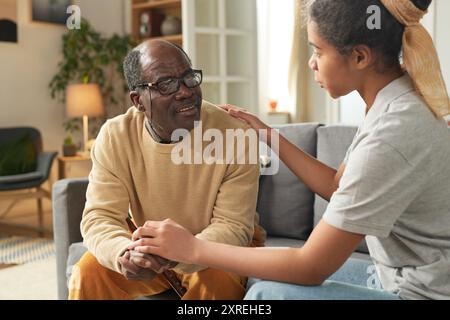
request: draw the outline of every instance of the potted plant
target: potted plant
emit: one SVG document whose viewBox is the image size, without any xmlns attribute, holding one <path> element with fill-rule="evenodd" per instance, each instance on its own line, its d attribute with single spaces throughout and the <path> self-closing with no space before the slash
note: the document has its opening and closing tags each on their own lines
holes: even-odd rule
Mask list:
<svg viewBox="0 0 450 320">
<path fill-rule="evenodd" d="M 63 155 L 64 157 L 68 157 L 75 156 L 77 152 L 77 146 L 73 141 L 72 136 L 68 135 L 64 140 L 63 149 Z"/>
<path fill-rule="evenodd" d="M 80 29 L 69 30 L 62 38 L 62 59 L 58 65 L 58 71 L 53 77 L 49 85 L 51 97 L 58 100 L 65 105 L 66 90 L 70 83 L 95 83 L 99 85 L 102 94 L 106 109 L 118 104 L 122 99 L 127 89 L 122 70 L 123 59 L 131 48 L 135 45 L 128 35 L 123 36 L 115 35 L 108 37 L 104 37 L 98 32 L 94 30 L 87 20 L 82 19 Z M 81 128 L 81 119 L 68 119 L 63 124 L 73 143 L 72 134 Z M 95 137 L 106 118 L 102 119 L 90 119 L 90 125 Z"/>
<path fill-rule="evenodd" d="M 74 156 L 76 155 L 79 148 L 78 147 L 74 142 L 73 138 L 73 134 L 80 129 L 80 124 L 79 126 L 78 122 L 73 119 L 64 122 L 64 127 L 67 134 L 65 138 L 64 137 L 63 148 L 63 156 L 68 157 Z"/>
</svg>

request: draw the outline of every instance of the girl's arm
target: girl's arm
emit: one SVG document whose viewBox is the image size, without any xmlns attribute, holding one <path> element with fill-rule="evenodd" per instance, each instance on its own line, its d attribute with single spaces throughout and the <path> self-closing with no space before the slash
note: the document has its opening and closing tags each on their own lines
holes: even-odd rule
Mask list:
<svg viewBox="0 0 450 320">
<path fill-rule="evenodd" d="M 272 144 L 271 138 L 279 138 L 279 157 L 286 165 L 304 184 L 308 186 L 311 191 L 317 194 L 329 202 L 332 195 L 336 190 L 345 167 L 342 164 L 337 171 L 314 158 L 303 151 L 265 124 L 254 115 L 236 107 L 229 105 L 219 106 L 231 115 L 244 121 L 260 133 L 264 130 L 268 134 L 259 138 L 267 143 L 270 147 Z"/>
<path fill-rule="evenodd" d="M 138 232 L 137 237 L 146 237 L 135 242 L 130 248 L 143 253 L 155 254 L 171 260 L 192 264 L 196 264 L 224 270 L 246 276 L 306 285 L 319 285 L 342 265 L 352 253 L 362 239 L 364 235 L 347 232 L 336 228 L 329 225 L 322 220 L 313 231 L 308 240 L 302 248 L 263 247 L 257 248 L 239 247 L 201 240 L 196 238 L 180 225 L 168 219 L 162 222 L 148 221 Z"/>
</svg>

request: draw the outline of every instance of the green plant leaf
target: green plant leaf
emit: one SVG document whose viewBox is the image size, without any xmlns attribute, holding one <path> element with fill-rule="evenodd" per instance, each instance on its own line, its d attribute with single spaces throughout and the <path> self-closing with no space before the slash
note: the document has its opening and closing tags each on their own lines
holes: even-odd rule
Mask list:
<svg viewBox="0 0 450 320">
<path fill-rule="evenodd" d="M 115 34 L 110 37 L 105 37 L 95 30 L 86 19 L 82 19 L 80 29 L 78 30 L 70 30 L 62 36 L 62 48 L 61 46 L 62 59 L 58 64 L 58 71 L 52 78 L 49 85 L 50 96 L 65 105 L 66 90 L 69 84 L 76 83 L 94 83 L 98 84 L 103 95 L 105 103 L 113 105 L 117 104 L 120 99 L 118 99 L 118 94 L 126 92 L 127 88 L 122 70 L 122 63 L 128 51 L 132 49 L 135 45 L 129 36 L 120 36 Z M 76 125 L 69 120 L 63 124 L 67 132 L 72 133 L 80 129 L 80 125 Z M 123 85 L 118 88 L 123 88 L 123 92 L 117 92 L 113 87 L 112 83 L 113 79 L 120 79 Z M 110 76 L 110 72 L 115 73 Z"/>
</svg>

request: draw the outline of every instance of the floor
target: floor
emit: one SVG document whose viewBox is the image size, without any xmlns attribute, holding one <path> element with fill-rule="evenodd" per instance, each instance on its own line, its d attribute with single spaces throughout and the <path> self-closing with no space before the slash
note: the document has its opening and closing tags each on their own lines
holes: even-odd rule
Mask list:
<svg viewBox="0 0 450 320">
<path fill-rule="evenodd" d="M 6 216 L 0 218 L 0 237 L 11 236 L 19 236 L 40 237 L 39 233 L 33 229 L 38 226 L 37 203 L 37 199 L 25 199 L 18 202 Z M 45 227 L 44 237 L 49 238 L 53 238 L 52 213 L 52 205 L 51 200 L 44 198 L 42 202 L 44 211 L 44 229 Z M 50 181 L 57 181 L 57 170 L 56 161 L 54 161 L 50 176 Z M 10 204 L 10 201 L 4 200 L 0 200 L 0 212 Z M 51 190 L 50 182 L 48 181 L 41 186 L 47 190 Z"/>
<path fill-rule="evenodd" d="M 57 298 L 56 283 L 56 269 L 55 256 L 47 259 L 20 265 L 12 265 L 0 264 L 0 300 L 52 300 Z M 13 236 L 40 237 L 39 233 L 33 229 L 37 227 L 38 223 L 37 214 L 37 201 L 34 199 L 27 199 L 19 202 L 13 208 L 4 218 L 0 219 L 0 237 Z M 48 198 L 43 200 L 45 232 L 43 236 L 49 239 L 53 237 L 52 215 L 51 202 Z M 8 201 L 0 201 L 0 208 L 4 208 L 8 205 Z"/>
<path fill-rule="evenodd" d="M 37 210 L 37 201 L 34 199 L 27 199 L 21 201 L 13 207 L 13 209 L 5 216 L 7 217 L 0 218 L 0 237 L 9 236 L 25 236 L 36 237 L 40 236 L 38 232 L 32 229 L 37 227 L 38 223 Z M 43 199 L 44 217 L 44 226 L 46 230 L 44 233 L 44 237 L 49 238 L 53 238 L 52 213 L 52 207 L 51 200 L 47 199 Z M 76 166 L 73 165 L 68 167 L 68 172 L 64 173 L 68 178 L 85 176 L 89 173 L 88 168 Z M 50 183 L 58 180 L 58 168 L 57 161 L 55 158 L 50 174 L 50 179 L 41 186 L 47 190 L 51 190 L 52 187 Z M 0 200 L 0 211 L 10 203 L 8 201 Z"/>
<path fill-rule="evenodd" d="M 53 300 L 57 299 L 57 288 L 56 265 L 55 257 L 51 257 L 44 260 L 40 260 L 33 262 L 1 270 L 0 273 L 0 300 Z"/>
<path fill-rule="evenodd" d="M 36 237 L 40 234 L 32 228 L 37 228 L 38 223 L 37 208 L 37 201 L 34 199 L 25 199 L 27 200 L 22 200 L 14 206 L 12 210 L 4 217 L 0 221 L 0 236 L 25 236 Z M 44 229 L 45 227 L 44 237 L 49 238 L 53 237 L 51 201 L 48 199 L 43 199 L 44 217 Z M 8 205 L 8 201 L 0 201 L 0 208 L 4 208 Z"/>
</svg>

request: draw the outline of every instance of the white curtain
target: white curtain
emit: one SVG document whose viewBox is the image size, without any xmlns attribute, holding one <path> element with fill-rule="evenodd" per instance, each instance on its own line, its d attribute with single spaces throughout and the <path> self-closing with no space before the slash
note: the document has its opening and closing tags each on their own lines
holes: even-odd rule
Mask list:
<svg viewBox="0 0 450 320">
<path fill-rule="evenodd" d="M 295 122 L 304 122 L 308 121 L 307 102 L 308 75 L 309 71 L 308 63 L 309 57 L 307 35 L 306 28 L 302 27 L 306 24 L 302 20 L 302 0 L 294 0 L 294 21 L 292 43 L 292 48 L 290 58 L 288 81 L 289 95 L 293 108 L 292 115 Z"/>
<path fill-rule="evenodd" d="M 259 67 L 259 87 L 260 115 L 264 118 L 268 110 L 269 100 L 273 99 L 278 101 L 278 106 L 277 110 L 294 112 L 294 106 L 289 96 L 288 82 L 289 74 L 289 64 L 292 47 L 292 41 L 294 26 L 294 20 L 293 13 L 295 0 L 257 0 L 258 18 L 258 45 Z"/>
</svg>

